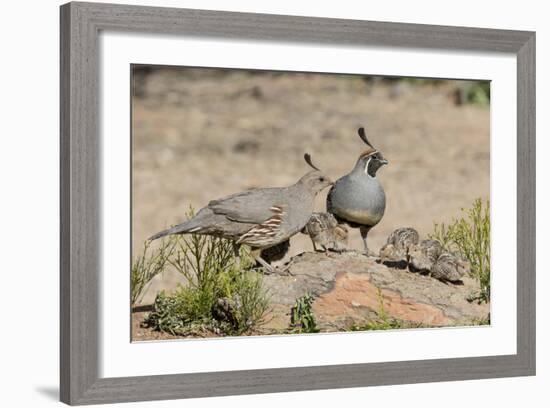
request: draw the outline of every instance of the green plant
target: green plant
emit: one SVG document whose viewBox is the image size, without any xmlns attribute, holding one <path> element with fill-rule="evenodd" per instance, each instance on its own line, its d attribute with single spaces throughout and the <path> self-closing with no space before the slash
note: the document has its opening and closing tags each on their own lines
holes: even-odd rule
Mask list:
<svg viewBox="0 0 550 408">
<path fill-rule="evenodd" d="M 353 331 L 384 330 L 396 329 L 412 327 L 415 327 L 399 320 L 389 317 L 385 309 L 383 301 L 383 296 L 380 288 L 378 288 L 377 291 L 378 308 L 376 312 L 376 319 L 372 319 L 361 325 L 355 325 L 351 326 L 350 330 Z"/>
<path fill-rule="evenodd" d="M 208 286 L 212 285 L 220 271 L 227 270 L 231 268 L 248 269 L 253 263 L 249 253 L 243 246 L 240 250 L 240 262 L 237 266 L 232 242 L 228 240 L 205 235 L 200 235 L 192 234 L 190 235 L 174 235 L 170 237 L 176 249 L 174 256 L 170 257 L 168 261 L 173 267 L 185 277 L 187 284 L 200 290 L 203 289 L 208 290 Z M 187 218 L 191 218 L 194 214 L 194 210 L 190 208 L 187 214 Z"/>
<path fill-rule="evenodd" d="M 169 258 L 172 254 L 174 250 L 174 244 L 169 240 L 162 239 L 158 247 L 150 252 L 151 241 L 146 241 L 143 246 L 143 250 L 139 256 L 134 261 L 131 270 L 131 304 L 133 305 L 141 301 L 146 290 L 153 278 L 163 271 Z"/>
<path fill-rule="evenodd" d="M 440 241 L 444 249 L 450 252 L 457 252 L 470 263 L 471 269 L 471 275 L 478 280 L 480 287 L 480 292 L 469 299 L 487 303 L 490 299 L 490 209 L 488 200 L 484 204 L 481 199 L 476 199 L 470 209 L 462 209 L 464 216 L 458 219 L 454 219 L 452 223 L 446 226 L 445 224 L 434 224 L 434 232 L 430 234 L 430 238 Z"/>
<path fill-rule="evenodd" d="M 490 315 L 489 313 L 486 317 L 480 318 L 474 318 L 471 320 L 471 324 L 475 326 L 488 325 L 490 325 L 491 324 L 490 319 Z"/>
<path fill-rule="evenodd" d="M 488 105 L 490 102 L 490 82 L 486 81 L 475 81 L 470 84 L 465 90 L 466 95 L 466 100 L 468 103 L 482 105 Z"/>
<path fill-rule="evenodd" d="M 180 285 L 173 295 L 167 295 L 163 292 L 158 294 L 153 307 L 153 311 L 146 317 L 145 324 L 149 327 L 175 335 L 196 335 L 201 333 L 210 332 L 226 335 L 241 335 L 251 330 L 262 322 L 269 305 L 268 296 L 262 285 L 262 275 L 253 271 L 244 271 L 234 268 L 217 272 L 216 280 L 211 280 L 201 286 L 184 286 Z"/>
<path fill-rule="evenodd" d="M 145 324 L 154 329 L 177 335 L 195 335 L 207 332 L 229 335 L 239 335 L 249 331 L 260 324 L 269 306 L 269 298 L 267 292 L 263 287 L 263 275 L 249 269 L 253 266 L 253 261 L 248 251 L 240 250 L 240 261 L 236 263 L 232 243 L 226 240 L 209 236 L 191 235 L 175 235 L 170 237 L 174 250 L 166 261 L 185 277 L 186 283 L 178 287 L 174 294 L 168 295 L 162 292 L 157 295 L 152 311 L 145 320 Z M 189 216 L 193 215 L 191 209 Z"/>
<path fill-rule="evenodd" d="M 295 304 L 291 309 L 291 314 L 290 331 L 293 333 L 315 333 L 319 332 L 316 323 L 315 317 L 312 309 L 312 305 L 314 300 L 311 294 L 307 293 L 301 297 L 296 299 Z"/>
</svg>

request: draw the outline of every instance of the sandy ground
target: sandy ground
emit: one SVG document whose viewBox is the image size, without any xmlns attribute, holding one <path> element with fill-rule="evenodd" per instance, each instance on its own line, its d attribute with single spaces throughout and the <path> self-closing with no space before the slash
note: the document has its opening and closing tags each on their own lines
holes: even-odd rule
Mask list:
<svg viewBox="0 0 550 408">
<path fill-rule="evenodd" d="M 365 126 L 370 142 L 381 151 L 390 163 L 379 171 L 378 176 L 386 191 L 387 207 L 383 220 L 369 235 L 371 249 L 377 251 L 394 228 L 411 225 L 423 236 L 432 231 L 434 222 L 449 222 L 477 198 L 489 199 L 490 139 L 490 112 L 488 107 L 471 105 L 456 106 L 451 95 L 456 83 L 413 85 L 407 83 L 370 80 L 357 76 L 263 73 L 251 74 L 245 71 L 187 70 L 163 68 L 155 70 L 147 76 L 135 76 L 136 94 L 133 98 L 133 192 L 133 252 L 140 251 L 144 240 L 155 232 L 182 221 L 189 206 L 200 208 L 213 199 L 254 187 L 284 186 L 292 184 L 309 170 L 302 157 L 305 151 L 311 153 L 314 162 L 333 179 L 348 173 L 365 147 L 356 134 L 358 126 Z M 153 281 L 142 303 L 150 303 L 159 289 L 172 290 L 181 279 L 176 272 L 168 271 Z M 301 235 L 292 238 L 290 256 L 311 249 L 309 238 Z M 362 246 L 358 230 L 351 230 L 350 246 L 359 250 Z M 316 206 L 319 211 L 325 208 L 326 191 L 317 198 Z"/>
</svg>

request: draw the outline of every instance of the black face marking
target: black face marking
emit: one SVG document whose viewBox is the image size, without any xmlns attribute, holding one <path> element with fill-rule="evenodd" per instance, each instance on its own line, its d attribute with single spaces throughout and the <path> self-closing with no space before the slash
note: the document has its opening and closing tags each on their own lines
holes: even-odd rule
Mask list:
<svg viewBox="0 0 550 408">
<path fill-rule="evenodd" d="M 366 166 L 365 171 L 369 176 L 374 177 L 376 176 L 376 173 L 380 167 L 384 164 L 385 164 L 385 160 L 381 154 L 381 153 L 377 152 L 372 155 L 366 158 Z"/>
</svg>

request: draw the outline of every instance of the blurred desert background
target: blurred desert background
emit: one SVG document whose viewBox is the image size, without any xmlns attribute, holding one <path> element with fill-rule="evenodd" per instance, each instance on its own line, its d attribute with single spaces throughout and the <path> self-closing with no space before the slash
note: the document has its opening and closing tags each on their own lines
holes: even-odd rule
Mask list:
<svg viewBox="0 0 550 408">
<path fill-rule="evenodd" d="M 448 223 L 477 198 L 488 199 L 490 191 L 490 110 L 488 102 L 469 93 L 475 83 L 468 81 L 396 79 L 353 75 L 274 72 L 173 67 L 133 66 L 132 99 L 132 251 L 139 254 L 147 237 L 171 225 L 182 222 L 190 206 L 198 210 L 211 200 L 251 188 L 293 185 L 309 169 L 302 156 L 309 151 L 315 164 L 334 180 L 349 172 L 365 147 L 357 135 L 357 127 L 365 126 L 368 139 L 390 162 L 376 174 L 386 191 L 387 205 L 384 219 L 369 233 L 369 247 L 377 252 L 391 231 L 398 227 L 412 226 L 424 237 L 433 230 L 434 223 Z M 183 278 L 177 272 L 168 270 L 155 278 L 143 299 L 143 303 L 152 303 L 158 290 L 172 291 Z M 313 249 L 309 237 L 299 234 L 291 240 L 290 256 Z M 350 230 L 350 248 L 363 249 L 358 230 Z M 317 198 L 316 209 L 324 212 L 327 189 Z"/>
</svg>

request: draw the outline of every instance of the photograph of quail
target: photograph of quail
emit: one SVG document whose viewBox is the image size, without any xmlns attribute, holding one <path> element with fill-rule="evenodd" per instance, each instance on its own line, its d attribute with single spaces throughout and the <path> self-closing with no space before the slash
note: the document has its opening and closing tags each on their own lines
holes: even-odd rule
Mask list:
<svg viewBox="0 0 550 408">
<path fill-rule="evenodd" d="M 350 227 L 359 229 L 363 242 L 365 256 L 375 255 L 368 247 L 367 238 L 369 231 L 381 221 L 386 207 L 386 198 L 384 190 L 376 176 L 379 169 L 389 163 L 383 156 L 367 139 L 364 128 L 360 127 L 358 131 L 359 137 L 368 147 L 359 157 L 354 167 L 350 173 L 338 179 L 330 190 L 326 202 L 327 211 L 333 214 L 339 222 L 345 223 Z"/>
<path fill-rule="evenodd" d="M 491 298 L 490 251 L 490 82 L 374 75 L 136 64 L 131 66 L 131 232 L 130 307 L 132 341 L 267 335 L 291 336 L 296 334 L 481 325 L 490 324 Z"/>
<path fill-rule="evenodd" d="M 270 188 L 259 188 L 235 194 L 219 199 L 210 201 L 207 206 L 199 210 L 195 216 L 187 221 L 153 235 L 149 239 L 154 240 L 173 234 L 194 234 L 209 235 L 229 239 L 234 242 L 236 256 L 238 256 L 240 245 L 245 244 L 252 248 L 254 257 L 264 268 L 267 273 L 272 273 L 276 270 L 260 256 L 261 251 L 277 245 L 284 242 L 302 230 L 311 218 L 315 198 L 320 191 L 334 183 L 312 163 L 310 155 L 306 153 L 304 157 L 306 163 L 314 169 L 308 172 L 294 184 L 288 187 Z"/>
</svg>

